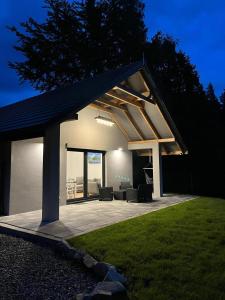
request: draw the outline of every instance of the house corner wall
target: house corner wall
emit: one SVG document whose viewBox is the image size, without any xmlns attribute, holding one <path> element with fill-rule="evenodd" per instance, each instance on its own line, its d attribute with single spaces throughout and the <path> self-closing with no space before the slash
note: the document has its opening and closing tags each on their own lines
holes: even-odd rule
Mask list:
<svg viewBox="0 0 225 300">
<path fill-rule="evenodd" d="M 9 215 L 14 214 L 41 209 L 42 207 L 42 179 L 43 157 L 43 138 L 38 138 L 36 139 L 32 139 L 17 141 L 12 142 L 11 163 L 11 171 L 10 192 L 9 211 Z"/>
</svg>

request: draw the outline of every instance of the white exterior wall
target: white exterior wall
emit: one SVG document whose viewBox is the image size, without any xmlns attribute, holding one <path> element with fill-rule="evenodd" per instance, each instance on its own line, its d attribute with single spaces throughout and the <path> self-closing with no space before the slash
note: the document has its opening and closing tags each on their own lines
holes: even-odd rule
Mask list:
<svg viewBox="0 0 225 300">
<path fill-rule="evenodd" d="M 85 108 L 79 112 L 77 121 L 71 121 L 61 124 L 61 158 L 60 199 L 61 203 L 66 203 L 66 188 L 65 190 L 66 182 L 66 167 L 67 163 L 66 158 L 66 147 L 75 148 L 107 151 L 105 159 L 106 173 L 106 185 L 115 187 L 113 188 L 117 190 L 121 181 L 129 180 L 132 182 L 133 177 L 132 170 L 132 155 L 131 151 L 128 151 L 128 143 L 124 136 L 117 126 L 110 127 L 97 123 L 95 119 L 99 113 L 98 111 L 89 108 Z M 101 113 L 101 115 L 108 117 L 106 113 Z M 118 150 L 121 147 L 123 151 Z"/>
<path fill-rule="evenodd" d="M 94 118 L 98 115 L 97 111 L 85 107 L 79 114 L 79 120 L 67 122 L 61 124 L 60 143 L 60 205 L 66 204 L 66 171 L 67 159 L 66 143 L 69 147 L 107 151 L 105 164 L 106 166 L 106 184 L 117 189 L 121 181 L 130 180 L 132 183 L 132 153 L 127 150 L 127 141 L 117 126 L 109 127 L 97 123 Z M 43 162 L 43 138 L 38 138 L 12 142 L 12 157 L 10 187 L 10 193 L 9 214 L 15 214 L 40 209 L 42 208 Z M 116 150 L 123 147 L 123 151 Z"/>
<path fill-rule="evenodd" d="M 98 116 L 99 112 L 95 110 L 89 108 L 85 108 L 78 113 L 78 121 L 71 121 L 61 124 L 61 142 L 63 145 L 68 144 L 68 147 L 81 148 L 85 149 L 106 150 L 114 150 L 120 148 L 120 147 L 126 150 L 128 147 L 127 141 L 124 136 L 121 132 L 116 125 L 112 127 L 110 127 L 97 123 L 95 119 Z M 101 111 L 101 115 L 108 117 L 107 113 L 102 113 Z"/>
<path fill-rule="evenodd" d="M 133 178 L 132 157 L 132 153 L 131 151 L 117 150 L 113 150 L 115 151 L 110 151 L 106 153 L 106 185 L 109 186 L 113 186 L 114 190 L 118 190 L 121 181 L 129 181 L 132 185 L 133 183 Z"/>
<path fill-rule="evenodd" d="M 43 139 L 31 139 L 25 140 L 12 142 L 11 170 L 10 191 L 9 214 L 13 214 L 40 209 L 41 209 L 42 205 L 42 177 L 43 155 Z"/>
</svg>

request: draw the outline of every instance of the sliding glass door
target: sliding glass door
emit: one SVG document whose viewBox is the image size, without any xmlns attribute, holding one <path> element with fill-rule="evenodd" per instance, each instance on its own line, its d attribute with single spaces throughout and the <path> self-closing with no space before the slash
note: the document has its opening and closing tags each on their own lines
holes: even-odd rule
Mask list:
<svg viewBox="0 0 225 300">
<path fill-rule="evenodd" d="M 82 152 L 72 151 L 68 151 L 67 154 L 67 199 L 79 199 L 84 198 L 84 153 Z"/>
<path fill-rule="evenodd" d="M 103 186 L 102 185 L 102 179 L 103 175 L 102 168 L 102 153 L 90 152 L 88 152 L 87 155 L 87 170 L 88 182 L 87 189 L 88 197 L 97 197 L 99 194 L 99 187 Z"/>
<path fill-rule="evenodd" d="M 67 151 L 67 199 L 73 202 L 79 200 L 85 200 L 89 199 L 98 198 L 99 192 L 99 187 L 104 186 L 105 176 L 105 171 L 104 156 L 104 152 L 98 151 L 94 151 L 77 149 L 69 148 Z"/>
</svg>

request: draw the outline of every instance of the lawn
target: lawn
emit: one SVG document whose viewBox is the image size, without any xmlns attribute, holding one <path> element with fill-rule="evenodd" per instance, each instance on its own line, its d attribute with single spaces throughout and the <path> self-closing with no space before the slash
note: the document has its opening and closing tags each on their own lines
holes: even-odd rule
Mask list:
<svg viewBox="0 0 225 300">
<path fill-rule="evenodd" d="M 188 300 L 220 300 L 225 299 L 225 199 L 201 198 L 196 199 L 151 213 L 106 227 L 79 237 L 74 238 L 69 241 L 73 246 L 85 249 L 99 260 L 114 264 L 127 276 L 129 295 L 132 300 Z"/>
</svg>

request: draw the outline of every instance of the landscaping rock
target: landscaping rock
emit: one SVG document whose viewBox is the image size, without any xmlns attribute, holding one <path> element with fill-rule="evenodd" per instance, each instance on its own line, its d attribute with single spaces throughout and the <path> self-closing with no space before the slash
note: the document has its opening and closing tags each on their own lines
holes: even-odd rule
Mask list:
<svg viewBox="0 0 225 300">
<path fill-rule="evenodd" d="M 127 282 L 127 280 L 122 274 L 118 273 L 116 269 L 114 268 L 109 267 L 109 269 L 104 279 L 104 281 L 117 281 L 123 284 L 126 284 Z"/>
<path fill-rule="evenodd" d="M 104 280 L 105 281 L 118 281 L 122 283 L 122 284 L 126 284 L 127 280 L 125 277 L 116 270 L 115 266 L 112 265 L 107 263 L 101 262 L 97 262 L 97 263 L 93 265 L 93 270 L 97 276 Z"/>
<path fill-rule="evenodd" d="M 76 296 L 76 300 L 91 300 L 94 298 L 89 294 L 85 295 L 87 294 L 79 294 Z"/>
<path fill-rule="evenodd" d="M 58 251 L 62 254 L 66 256 L 68 258 L 74 260 L 78 262 L 82 262 L 83 255 L 81 251 L 72 247 L 65 241 L 60 241 L 57 246 L 56 249 L 56 251 Z"/>
<path fill-rule="evenodd" d="M 119 300 L 128 300 L 129 298 L 128 299 L 126 288 L 119 282 L 99 282 L 92 293 L 91 294 L 93 298 L 90 299 L 97 300 L 104 300 L 108 299 Z"/>
<path fill-rule="evenodd" d="M 97 260 L 96 260 L 91 256 L 88 254 L 86 254 L 83 258 L 83 262 L 86 267 L 89 268 L 94 268 L 94 266 L 98 263 Z"/>
<path fill-rule="evenodd" d="M 116 272 L 116 268 L 114 266 L 107 263 L 101 262 L 96 262 L 98 263 L 94 265 L 93 270 L 97 276 L 98 276 L 103 279 L 104 279 L 110 269 L 114 269 Z"/>
<path fill-rule="evenodd" d="M 129 300 L 126 289 L 120 282 L 113 281 L 115 282 L 99 282 L 92 293 L 88 294 L 80 294 L 76 296 L 76 300 Z"/>
</svg>

